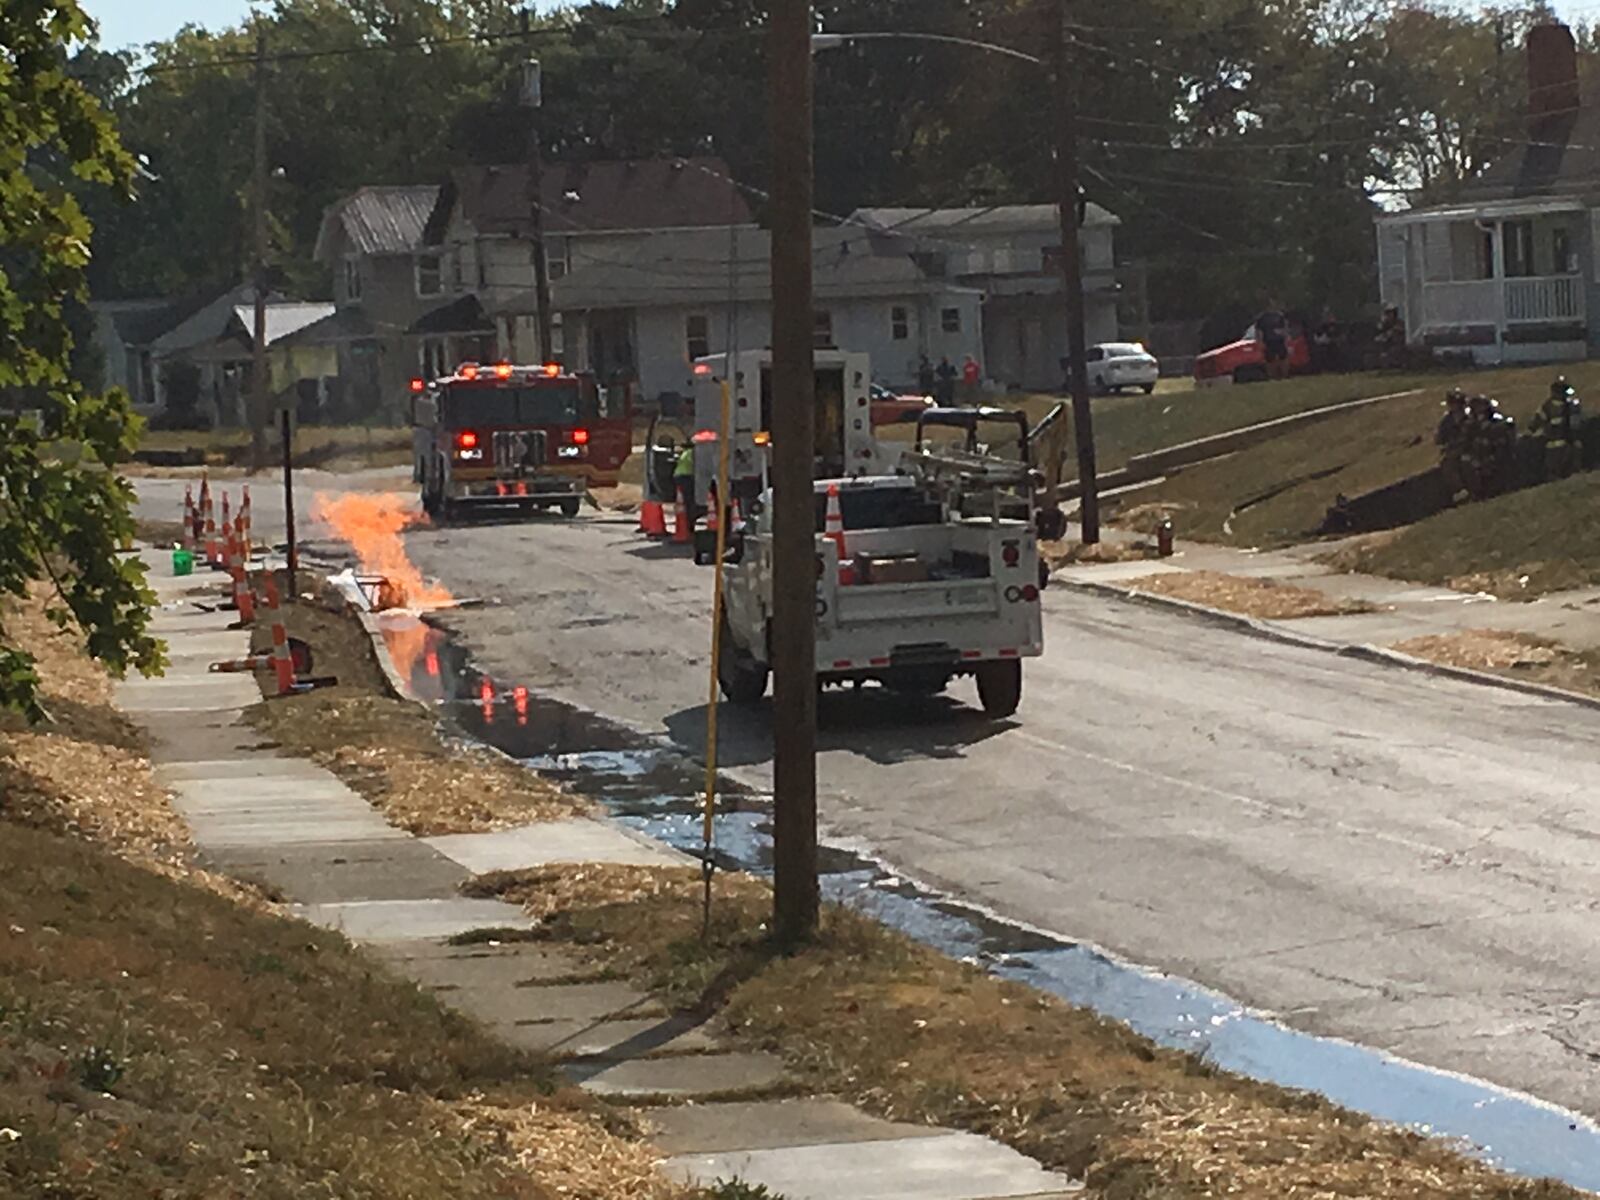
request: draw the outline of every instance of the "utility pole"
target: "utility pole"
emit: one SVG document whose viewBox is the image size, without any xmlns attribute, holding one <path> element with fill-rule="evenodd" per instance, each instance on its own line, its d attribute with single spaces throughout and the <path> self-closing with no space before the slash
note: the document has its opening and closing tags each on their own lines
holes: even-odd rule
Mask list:
<svg viewBox="0 0 1600 1200">
<path fill-rule="evenodd" d="M 1055 0 L 1052 18 L 1054 54 L 1053 63 L 1056 106 L 1056 157 L 1062 272 L 1068 336 L 1069 383 L 1080 488 L 1080 522 L 1082 543 L 1096 545 L 1100 539 L 1097 471 L 1086 360 L 1085 306 L 1080 235 L 1081 223 L 1081 194 L 1078 154 L 1078 80 L 1070 65 L 1067 0 Z"/>
<path fill-rule="evenodd" d="M 252 470 L 260 470 L 265 466 L 267 451 L 266 425 L 270 418 L 266 348 L 267 263 L 268 243 L 267 226 L 266 89 L 266 57 L 267 41 L 265 25 L 260 24 L 257 31 L 254 72 L 255 96 L 254 157 L 252 195 L 254 231 L 254 307 L 251 393 L 247 413 L 251 431 Z"/>
<path fill-rule="evenodd" d="M 531 214 L 530 228 L 535 282 L 540 363 L 553 360 L 551 301 L 544 235 L 543 174 L 540 112 L 542 108 L 542 69 L 538 59 L 529 59 L 523 65 L 521 103 L 528 113 L 529 198 Z M 522 10 L 523 34 L 529 32 L 529 12 Z"/>
<path fill-rule="evenodd" d="M 772 394 L 773 596 L 774 877 L 774 933 L 781 944 L 796 945 L 816 933 L 820 906 L 817 870 L 815 616 L 816 535 L 813 481 L 815 436 L 812 271 L 813 124 L 810 0 L 774 0 L 770 6 L 769 60 L 771 173 Z"/>
</svg>

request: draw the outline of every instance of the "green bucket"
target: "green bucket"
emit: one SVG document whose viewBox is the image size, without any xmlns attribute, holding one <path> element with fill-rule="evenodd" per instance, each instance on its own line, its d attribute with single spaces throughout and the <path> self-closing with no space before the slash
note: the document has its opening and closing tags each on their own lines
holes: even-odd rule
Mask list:
<svg viewBox="0 0 1600 1200">
<path fill-rule="evenodd" d="M 188 576 L 193 573 L 194 561 L 194 555 L 192 551 L 181 547 L 175 547 L 172 553 L 172 569 L 174 576 Z"/>
</svg>

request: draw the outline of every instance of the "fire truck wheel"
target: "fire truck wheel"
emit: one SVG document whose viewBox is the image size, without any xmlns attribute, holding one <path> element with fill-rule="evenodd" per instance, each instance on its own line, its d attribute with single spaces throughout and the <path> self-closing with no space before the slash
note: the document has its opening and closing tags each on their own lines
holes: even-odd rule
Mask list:
<svg viewBox="0 0 1600 1200">
<path fill-rule="evenodd" d="M 1022 684 L 1022 663 L 1014 659 L 981 663 L 977 668 L 976 676 L 979 699 L 985 713 L 991 718 L 1000 719 L 1009 717 L 1015 713 L 1020 703 Z"/>
<path fill-rule="evenodd" d="M 558 508 L 564 517 L 571 519 L 579 515 L 581 500 L 576 497 L 562 499 Z"/>
</svg>

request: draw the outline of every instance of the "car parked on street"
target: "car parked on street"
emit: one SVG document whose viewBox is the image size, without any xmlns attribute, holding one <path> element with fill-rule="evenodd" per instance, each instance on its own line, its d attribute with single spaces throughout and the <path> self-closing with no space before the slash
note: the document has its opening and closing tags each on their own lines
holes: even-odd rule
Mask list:
<svg viewBox="0 0 1600 1200">
<path fill-rule="evenodd" d="M 1269 377 L 1264 346 L 1253 324 L 1237 340 L 1199 355 L 1195 360 L 1194 377 L 1198 386 L 1210 386 L 1227 383 L 1244 383 L 1264 381 Z M 1308 371 L 1312 364 L 1311 349 L 1303 328 L 1291 321 L 1288 342 L 1288 365 L 1291 375 Z"/>
<path fill-rule="evenodd" d="M 1147 394 L 1153 393 L 1161 372 L 1157 359 L 1139 343 L 1100 343 L 1090 347 L 1086 354 L 1087 373 L 1091 389 L 1095 394 L 1106 395 L 1120 392 L 1127 388 L 1137 388 Z"/>
</svg>

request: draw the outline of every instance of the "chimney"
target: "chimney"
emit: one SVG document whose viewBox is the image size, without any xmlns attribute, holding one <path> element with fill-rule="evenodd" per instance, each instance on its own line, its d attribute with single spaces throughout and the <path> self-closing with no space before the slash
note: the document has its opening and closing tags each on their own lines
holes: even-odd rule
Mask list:
<svg viewBox="0 0 1600 1200">
<path fill-rule="evenodd" d="M 1536 129 L 1548 118 L 1575 111 L 1580 103 L 1576 44 L 1570 29 L 1565 24 L 1553 23 L 1530 28 L 1527 39 L 1527 58 L 1530 122 Z"/>
</svg>

